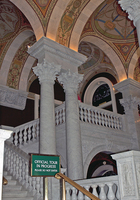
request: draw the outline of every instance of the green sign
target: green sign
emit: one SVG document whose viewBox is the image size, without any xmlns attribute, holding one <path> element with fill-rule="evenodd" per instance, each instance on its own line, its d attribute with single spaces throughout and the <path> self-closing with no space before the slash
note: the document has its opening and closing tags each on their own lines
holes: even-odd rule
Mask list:
<svg viewBox="0 0 140 200">
<path fill-rule="evenodd" d="M 46 176 L 50 177 L 51 176 L 55 176 L 55 174 L 60 172 L 60 156 L 52 155 L 36 154 L 31 154 L 31 176 Z"/>
</svg>

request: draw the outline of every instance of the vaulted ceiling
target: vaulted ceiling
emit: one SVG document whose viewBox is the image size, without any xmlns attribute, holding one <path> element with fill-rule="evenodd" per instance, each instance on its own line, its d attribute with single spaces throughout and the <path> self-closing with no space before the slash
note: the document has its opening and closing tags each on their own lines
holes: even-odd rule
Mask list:
<svg viewBox="0 0 140 200">
<path fill-rule="evenodd" d="M 131 21 L 127 18 L 127 14 L 121 10 L 117 0 L 56 0 L 21 0 L 23 1 L 15 0 L 1 0 L 0 3 L 0 84 L 8 86 L 12 88 L 27 91 L 30 85 L 35 78 L 31 68 L 36 65 L 37 60 L 31 57 L 27 52 L 28 46 L 31 46 L 43 36 L 45 36 L 67 47 L 84 54 L 88 57 L 87 61 L 83 65 L 79 66 L 79 73 L 85 73 L 84 82 L 86 82 L 95 75 L 103 72 L 111 74 L 118 82 L 129 77 L 140 82 L 139 50 L 136 29 Z"/>
</svg>

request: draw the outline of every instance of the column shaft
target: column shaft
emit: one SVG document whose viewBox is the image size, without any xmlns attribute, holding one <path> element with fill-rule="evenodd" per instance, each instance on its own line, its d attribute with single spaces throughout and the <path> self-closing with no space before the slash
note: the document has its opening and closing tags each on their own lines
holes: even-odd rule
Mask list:
<svg viewBox="0 0 140 200">
<path fill-rule="evenodd" d="M 78 103 L 77 96 L 73 91 L 66 91 L 66 129 L 67 133 L 66 137 L 67 143 L 67 158 L 68 176 L 72 179 L 82 179 L 83 177 L 83 162 L 82 155 L 81 138 L 81 134 L 79 120 L 79 107 Z"/>
<path fill-rule="evenodd" d="M 56 149 L 55 124 L 54 104 L 54 88 L 53 83 L 48 81 L 49 82 L 42 82 L 41 87 L 41 96 L 40 113 L 40 153 L 43 154 L 47 153 L 48 154 L 56 154 Z"/>
</svg>

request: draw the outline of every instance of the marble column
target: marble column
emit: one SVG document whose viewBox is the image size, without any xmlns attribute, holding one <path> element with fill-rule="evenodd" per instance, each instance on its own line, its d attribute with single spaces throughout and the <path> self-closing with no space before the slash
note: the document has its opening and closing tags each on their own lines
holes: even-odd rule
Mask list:
<svg viewBox="0 0 140 200">
<path fill-rule="evenodd" d="M 139 132 L 140 128 L 140 119 L 138 111 L 138 106 L 140 103 L 140 83 L 132 79 L 129 78 L 113 86 L 118 91 L 122 93 L 123 97 L 124 98 L 120 100 L 120 103 L 123 105 L 125 113 L 125 116 L 127 127 L 128 130 L 126 130 L 131 137 L 131 145 L 132 143 L 131 149 L 136 150 L 140 149 L 140 136 Z"/>
<path fill-rule="evenodd" d="M 128 13 L 128 17 L 130 20 L 134 20 L 133 21 L 134 26 L 136 26 L 138 39 L 139 43 L 139 47 L 140 45 L 140 0 L 121 0 L 117 3 L 119 3 L 123 10 L 127 12 Z"/>
<path fill-rule="evenodd" d="M 72 179 L 72 180 L 81 179 L 83 178 L 83 161 L 82 154 L 81 135 L 80 129 L 79 112 L 79 107 L 77 95 L 78 86 L 81 81 L 82 81 L 83 77 L 84 76 L 77 73 L 74 73 L 69 71 L 63 73 L 58 77 L 58 81 L 63 85 L 65 91 L 66 97 L 65 103 L 66 107 L 66 135 L 67 161 L 67 165 L 68 177 Z"/>
<path fill-rule="evenodd" d="M 3 178 L 3 166 L 4 152 L 4 141 L 9 138 L 10 138 L 11 134 L 13 131 L 0 129 L 0 155 L 1 159 L 0 160 L 1 160 L 0 165 L 0 200 L 2 200 L 2 192 Z"/>
<path fill-rule="evenodd" d="M 119 183 L 120 197 L 121 200 L 140 200 L 140 152 L 138 151 L 127 151 L 129 152 L 125 152 L 112 155 L 112 158 L 116 160 L 117 164 L 118 176 Z"/>
<path fill-rule="evenodd" d="M 40 84 L 41 84 L 41 95 L 40 114 L 40 153 L 43 154 L 56 154 L 56 150 L 55 123 L 54 103 L 54 80 L 56 79 L 56 75 L 60 72 L 61 66 L 56 64 L 47 62 L 44 58 L 44 61 L 40 64 L 38 63 L 36 67 L 33 68 L 34 73 L 38 76 Z"/>
</svg>

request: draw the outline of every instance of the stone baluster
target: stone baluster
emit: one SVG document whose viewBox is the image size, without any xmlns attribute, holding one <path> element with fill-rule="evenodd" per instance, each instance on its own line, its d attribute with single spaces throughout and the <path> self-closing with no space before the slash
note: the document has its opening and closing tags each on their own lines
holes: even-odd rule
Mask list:
<svg viewBox="0 0 140 200">
<path fill-rule="evenodd" d="M 17 154 L 16 156 L 16 176 L 17 180 L 19 176 L 19 158 Z"/>
<path fill-rule="evenodd" d="M 13 173 L 12 171 L 13 175 L 14 177 L 16 173 L 16 155 L 13 151 Z"/>
<path fill-rule="evenodd" d="M 27 138 L 28 141 L 25 142 L 28 143 L 26 142 L 30 143 L 32 139 L 32 125 L 30 125 L 28 129 L 28 137 L 27 135 L 28 140 Z"/>
<path fill-rule="evenodd" d="M 48 63 L 44 58 L 44 60 L 40 65 L 38 62 L 37 66 L 33 68 L 34 73 L 38 76 L 41 86 L 41 103 L 40 108 L 41 106 L 40 115 L 40 153 L 45 154 L 56 154 L 56 150 L 55 123 L 54 104 L 54 89 L 53 87 L 56 76 L 60 70 L 61 69 L 60 65 L 55 65 L 52 63 Z"/>
<path fill-rule="evenodd" d="M 72 200 L 77 200 L 77 193 L 76 195 L 77 189 L 74 187 L 72 187 Z"/>
<path fill-rule="evenodd" d="M 108 199 L 110 200 L 114 200 L 115 196 L 114 192 L 113 191 L 113 187 L 112 189 L 113 185 L 113 184 L 114 183 L 110 182 L 108 184 L 109 189 L 108 192 Z"/>
<path fill-rule="evenodd" d="M 38 198 L 40 195 L 40 177 L 36 177 L 36 184 L 37 196 Z"/>
<path fill-rule="evenodd" d="M 28 188 L 29 184 L 29 167 L 27 162 L 25 162 L 25 188 Z"/>
<path fill-rule="evenodd" d="M 8 149 L 8 168 L 7 168 L 9 172 L 10 170 L 10 161 L 11 155 L 11 151 L 12 150 Z"/>
<path fill-rule="evenodd" d="M 87 191 L 89 191 L 89 185 L 85 185 L 87 186 L 84 186 Z M 90 200 L 90 198 L 89 197 L 85 195 L 85 200 Z"/>
<path fill-rule="evenodd" d="M 98 197 L 98 194 L 96 189 L 97 187 L 97 185 L 93 184 L 95 185 L 92 185 L 93 190 L 92 193 L 94 195 L 97 197 Z"/>
<path fill-rule="evenodd" d="M 10 171 L 9 169 L 10 173 L 13 173 L 13 156 L 14 156 L 12 151 L 9 152 L 11 152 L 10 155 Z"/>
<path fill-rule="evenodd" d="M 41 177 L 40 186 L 41 199 L 43 199 L 43 177 Z"/>
<path fill-rule="evenodd" d="M 29 176 L 29 188 L 28 186 L 29 191 L 32 191 L 32 177 Z"/>
<path fill-rule="evenodd" d="M 24 159 L 22 159 L 22 185 L 26 184 L 25 183 L 25 165 L 26 167 Z"/>
<path fill-rule="evenodd" d="M 17 146 L 18 146 L 18 142 L 19 144 L 18 139 L 18 135 L 19 129 L 16 129 L 15 133 L 13 134 L 15 134 L 14 137 L 14 145 Z"/>
<path fill-rule="evenodd" d="M 84 198 L 84 196 L 82 192 L 80 191 L 78 191 L 78 198 L 76 199 L 81 200 L 85 199 Z"/>
<path fill-rule="evenodd" d="M 18 175 L 19 183 L 22 179 L 22 160 L 20 156 L 19 159 L 19 165 L 18 163 L 19 167 L 19 174 L 18 172 L 19 176 Z"/>
<path fill-rule="evenodd" d="M 27 126 L 25 126 L 23 133 L 23 144 L 24 146 L 27 142 L 27 136 L 28 138 L 27 133 Z M 20 141 L 20 145 L 22 145 L 22 136 L 21 134 Z M 21 133 L 22 133 L 22 132 L 21 131 Z"/>
<path fill-rule="evenodd" d="M 36 192 L 36 178 L 38 177 L 32 177 L 32 191 L 34 195 Z"/>
<path fill-rule="evenodd" d="M 99 198 L 102 200 L 106 200 L 106 195 L 104 189 L 105 184 L 100 184 L 100 191 Z"/>
<path fill-rule="evenodd" d="M 77 97 L 77 92 L 79 83 L 82 81 L 83 77 L 84 76 L 77 73 L 71 73 L 70 71 L 66 71 L 68 72 L 63 73 L 58 77 L 58 81 L 62 84 L 64 88 L 66 96 L 66 103 L 65 101 L 66 107 L 66 132 L 67 154 L 67 158 L 68 174 L 69 178 L 73 179 L 74 180 L 83 178 L 83 161 L 82 154 L 81 135 L 80 129 L 79 114 L 79 103 Z"/>
<path fill-rule="evenodd" d="M 66 200 L 70 200 L 71 199 L 70 192 L 70 188 L 68 186 L 66 189 Z"/>
</svg>

